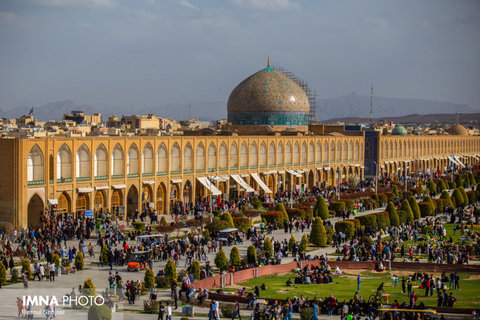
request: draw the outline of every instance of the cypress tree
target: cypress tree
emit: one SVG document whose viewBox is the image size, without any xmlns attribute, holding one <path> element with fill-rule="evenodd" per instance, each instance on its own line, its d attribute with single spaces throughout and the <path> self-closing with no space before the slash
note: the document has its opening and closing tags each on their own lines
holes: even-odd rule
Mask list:
<svg viewBox="0 0 480 320">
<path fill-rule="evenodd" d="M 297 242 L 294 236 L 292 235 L 294 234 L 292 234 L 288 244 L 288 250 L 291 252 L 293 248 L 293 247 Z"/>
<path fill-rule="evenodd" d="M 411 222 L 415 219 L 414 218 L 413 212 L 409 203 L 408 200 L 405 199 L 402 201 L 401 210 L 405 211 L 407 215 L 406 218 L 406 222 Z"/>
<path fill-rule="evenodd" d="M 469 204 L 469 199 L 467 194 L 464 188 L 465 187 L 461 187 L 457 188 L 459 189 L 461 193 L 463 198 L 464 198 L 464 204 L 467 205 Z"/>
<path fill-rule="evenodd" d="M 398 189 L 397 185 L 394 185 L 393 188 L 393 193 L 397 198 L 399 196 Z"/>
<path fill-rule="evenodd" d="M 438 192 L 442 192 L 443 190 L 447 189 L 447 188 L 443 179 L 440 179 L 437 184 L 436 188 Z"/>
<path fill-rule="evenodd" d="M 325 200 L 323 197 L 317 197 L 317 201 L 314 207 L 313 214 L 314 212 L 314 217 L 319 217 L 324 220 L 328 219 L 329 217 L 329 210 Z"/>
<path fill-rule="evenodd" d="M 447 190 L 443 190 L 441 194 L 440 199 L 443 199 L 444 203 L 444 207 L 453 207 L 453 203 L 452 203 L 450 195 L 448 191 Z"/>
<path fill-rule="evenodd" d="M 5 284 L 7 279 L 7 275 L 6 268 L 3 262 L 1 260 L 0 262 L 0 288 Z"/>
<path fill-rule="evenodd" d="M 264 243 L 264 248 L 263 248 L 265 252 L 269 252 L 270 259 L 274 257 L 274 249 L 271 240 L 267 237 L 266 236 Z"/>
<path fill-rule="evenodd" d="M 389 202 L 386 210 L 389 214 L 390 222 L 392 226 L 399 226 L 400 224 L 400 222 L 398 214 L 393 202 Z"/>
<path fill-rule="evenodd" d="M 235 246 L 234 246 L 231 251 L 230 254 L 230 265 L 233 266 L 238 266 L 241 264 L 241 260 L 238 248 Z"/>
<path fill-rule="evenodd" d="M 289 218 L 287 212 L 283 203 L 278 203 L 276 206 L 275 211 L 279 211 L 282 212 L 283 216 L 283 219 L 286 219 L 288 222 Z"/>
<path fill-rule="evenodd" d="M 464 199 L 462 194 L 458 188 L 455 188 L 453 192 L 452 196 L 455 200 L 455 206 L 457 206 L 457 207 L 464 204 Z"/>
<path fill-rule="evenodd" d="M 248 264 L 256 264 L 257 262 L 257 257 L 256 248 L 252 245 L 250 245 L 247 250 L 247 260 Z"/>
<path fill-rule="evenodd" d="M 194 260 L 191 265 L 190 268 L 190 272 L 194 277 L 196 280 L 200 279 L 200 271 L 201 267 L 199 261 L 195 260 Z M 152 272 L 153 274 L 153 271 Z"/>
<path fill-rule="evenodd" d="M 233 219 L 230 213 L 228 212 L 224 212 L 221 216 L 221 220 L 227 221 L 229 223 L 230 227 L 230 228 L 234 228 L 235 227 Z"/>
<path fill-rule="evenodd" d="M 304 253 L 305 251 L 308 247 L 308 238 L 306 234 L 304 233 L 301 240 L 300 247 L 301 248 Z"/>
<path fill-rule="evenodd" d="M 316 246 L 322 246 L 322 247 L 327 245 L 327 240 L 326 231 L 321 218 L 316 218 L 313 223 L 310 236 L 310 242 Z"/>
<path fill-rule="evenodd" d="M 412 195 L 409 199 L 409 203 L 412 210 L 413 216 L 415 220 L 419 219 L 421 217 L 420 210 L 418 204 L 416 200 Z"/>
<path fill-rule="evenodd" d="M 216 255 L 214 261 L 217 268 L 221 271 L 225 270 L 226 266 L 227 268 L 228 263 L 226 255 L 223 249 L 220 249 Z"/>
<path fill-rule="evenodd" d="M 152 269 L 148 268 L 145 273 L 144 278 L 144 286 L 147 290 L 148 289 L 152 288 L 155 284 L 155 277 L 154 273 Z"/>
<path fill-rule="evenodd" d="M 435 193 L 437 192 L 436 187 L 433 181 L 434 180 L 429 180 L 427 186 L 427 187 L 430 191 L 430 193 Z"/>
<path fill-rule="evenodd" d="M 169 281 L 167 282 L 172 282 L 172 281 L 177 279 L 177 271 L 175 262 L 170 258 L 167 263 L 165 267 L 165 278 Z"/>
<path fill-rule="evenodd" d="M 459 187 L 463 187 L 463 181 L 459 173 L 455 178 L 456 187 L 458 188 Z"/>
</svg>

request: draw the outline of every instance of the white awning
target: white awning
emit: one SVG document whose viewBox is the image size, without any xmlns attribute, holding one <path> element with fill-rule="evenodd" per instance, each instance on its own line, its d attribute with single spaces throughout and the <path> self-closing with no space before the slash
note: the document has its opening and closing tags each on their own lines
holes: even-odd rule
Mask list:
<svg viewBox="0 0 480 320">
<path fill-rule="evenodd" d="M 296 177 L 301 178 L 302 176 L 303 175 L 299 174 L 295 171 L 291 170 L 287 170 L 287 172 Z"/>
<path fill-rule="evenodd" d="M 177 184 L 182 183 L 182 179 L 172 179 L 171 182 L 173 184 Z"/>
<path fill-rule="evenodd" d="M 354 166 L 356 167 L 360 167 L 360 164 L 355 164 Z"/>
<path fill-rule="evenodd" d="M 364 169 L 364 166 L 361 166 L 362 169 Z"/>
<path fill-rule="evenodd" d="M 316 170 L 320 171 L 324 169 L 322 167 L 318 167 L 317 166 Z"/>
<path fill-rule="evenodd" d="M 282 171 L 278 171 L 278 174 L 285 174 L 285 172 L 283 169 Z"/>
<path fill-rule="evenodd" d="M 458 156 L 454 156 L 455 158 L 462 167 L 465 167 L 465 165 L 463 164 Z"/>
<path fill-rule="evenodd" d="M 198 177 L 197 179 L 212 195 L 217 196 L 222 195 L 222 192 L 206 177 Z"/>
<path fill-rule="evenodd" d="M 455 156 L 451 156 L 450 155 L 449 160 L 456 165 L 460 165 L 454 157 Z"/>
<path fill-rule="evenodd" d="M 89 193 L 93 191 L 94 189 L 90 187 L 87 187 L 83 188 L 77 188 L 77 192 L 80 193 Z"/>
<path fill-rule="evenodd" d="M 243 188 L 247 192 L 255 192 L 255 190 L 249 185 L 238 175 L 231 175 L 231 176 L 235 181 L 235 182 Z"/>
<path fill-rule="evenodd" d="M 264 175 L 275 174 L 278 172 L 276 170 L 273 170 L 269 171 L 263 172 Z"/>
<path fill-rule="evenodd" d="M 247 174 L 241 174 L 243 175 L 239 175 L 243 178 L 249 177 L 249 175 Z"/>
<path fill-rule="evenodd" d="M 264 191 L 266 193 L 273 193 L 268 187 L 261 179 L 258 175 L 257 173 L 251 173 L 251 175 L 259 185 Z"/>
<path fill-rule="evenodd" d="M 211 177 L 208 178 L 215 180 L 217 182 L 225 182 L 230 178 L 227 176 L 215 176 Z"/>
<path fill-rule="evenodd" d="M 58 199 L 48 199 L 48 203 L 51 205 L 57 205 L 58 203 Z"/>
<path fill-rule="evenodd" d="M 154 180 L 151 180 L 147 181 L 143 181 L 143 184 L 150 185 L 156 184 L 155 183 L 155 181 Z"/>
<path fill-rule="evenodd" d="M 480 160 L 480 158 L 475 155 L 470 155 L 477 160 Z"/>
<path fill-rule="evenodd" d="M 309 171 L 308 169 L 301 169 L 303 170 L 298 170 L 298 173 L 305 173 Z"/>
<path fill-rule="evenodd" d="M 106 190 L 110 187 L 106 186 L 98 186 L 94 188 L 96 189 L 94 190 Z"/>
<path fill-rule="evenodd" d="M 119 185 L 114 185 L 112 186 L 114 190 L 115 189 L 125 189 L 126 187 L 126 185 L 125 184 L 121 184 Z"/>
<path fill-rule="evenodd" d="M 330 170 L 330 167 L 326 166 L 322 168 L 324 169 L 322 170 L 326 170 L 326 171 Z"/>
</svg>

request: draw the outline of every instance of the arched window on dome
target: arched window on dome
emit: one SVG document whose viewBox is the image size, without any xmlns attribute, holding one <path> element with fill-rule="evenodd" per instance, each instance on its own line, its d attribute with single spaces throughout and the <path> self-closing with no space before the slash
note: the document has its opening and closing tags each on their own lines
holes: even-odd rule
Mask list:
<svg viewBox="0 0 480 320">
<path fill-rule="evenodd" d="M 252 169 L 256 169 L 258 164 L 258 151 L 257 146 L 255 142 L 253 142 L 250 147 L 250 168 Z"/>
<path fill-rule="evenodd" d="M 238 148 L 236 143 L 234 142 L 233 142 L 230 147 L 230 159 L 229 157 L 230 163 L 230 169 L 234 169 L 234 170 L 238 169 L 239 164 L 238 161 Z"/>
<path fill-rule="evenodd" d="M 275 154 L 276 156 L 275 146 L 274 142 L 271 142 L 269 146 L 268 155 L 268 164 L 269 168 L 274 168 L 275 166 Z"/>
<path fill-rule="evenodd" d="M 196 172 L 200 173 L 205 171 L 205 149 L 202 143 L 199 143 L 196 148 L 195 155 L 195 162 Z"/>
<path fill-rule="evenodd" d="M 295 142 L 293 152 L 293 165 L 296 166 L 300 165 L 300 148 L 298 142 Z"/>
<path fill-rule="evenodd" d="M 286 144 L 285 156 L 285 160 L 286 166 L 291 166 L 292 164 L 292 149 L 290 141 Z"/>
<path fill-rule="evenodd" d="M 248 169 L 248 148 L 246 142 L 243 142 L 241 146 L 240 153 L 240 169 Z"/>
<path fill-rule="evenodd" d="M 267 166 L 267 150 L 265 142 L 262 142 L 260 146 L 259 153 L 259 167 L 262 168 L 266 168 Z"/>
<path fill-rule="evenodd" d="M 277 152 L 277 167 L 280 167 L 284 165 L 284 152 L 283 143 L 280 141 L 278 145 Z"/>
</svg>

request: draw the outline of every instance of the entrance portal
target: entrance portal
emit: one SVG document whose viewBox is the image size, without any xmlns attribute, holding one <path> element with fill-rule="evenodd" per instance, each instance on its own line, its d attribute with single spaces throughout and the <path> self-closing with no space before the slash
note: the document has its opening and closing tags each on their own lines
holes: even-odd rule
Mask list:
<svg viewBox="0 0 480 320">
<path fill-rule="evenodd" d="M 44 208 L 44 204 L 41 198 L 35 193 L 33 197 L 30 200 L 28 206 L 28 227 L 36 227 L 41 225 L 40 219 Z"/>
</svg>

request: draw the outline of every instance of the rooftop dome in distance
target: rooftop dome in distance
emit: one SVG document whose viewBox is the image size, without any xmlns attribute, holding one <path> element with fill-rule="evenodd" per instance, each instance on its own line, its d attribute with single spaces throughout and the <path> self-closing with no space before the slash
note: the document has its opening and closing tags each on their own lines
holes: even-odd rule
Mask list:
<svg viewBox="0 0 480 320">
<path fill-rule="evenodd" d="M 457 123 L 448 129 L 447 132 L 452 135 L 456 135 L 463 136 L 468 135 L 468 130 L 463 126 Z"/>
<path fill-rule="evenodd" d="M 408 133 L 406 129 L 404 129 L 406 128 L 400 125 L 396 125 L 394 129 L 392 130 L 391 135 L 407 135 Z"/>
<path fill-rule="evenodd" d="M 235 125 L 251 125 L 296 126 L 308 126 L 308 115 L 310 111 L 310 107 L 307 95 L 300 86 L 287 76 L 271 67 L 268 59 L 267 67 L 255 73 L 244 80 L 232 91 L 229 97 L 227 106 L 228 114 L 228 121 Z"/>
</svg>

